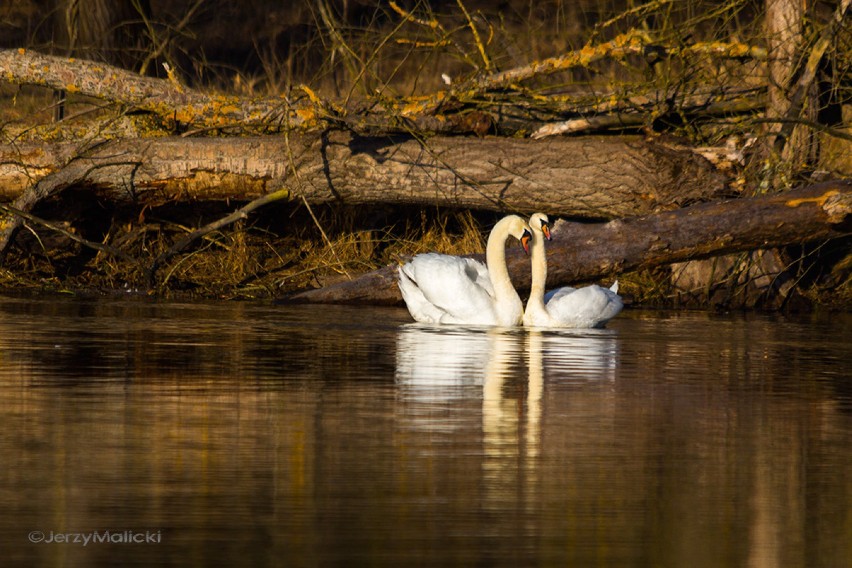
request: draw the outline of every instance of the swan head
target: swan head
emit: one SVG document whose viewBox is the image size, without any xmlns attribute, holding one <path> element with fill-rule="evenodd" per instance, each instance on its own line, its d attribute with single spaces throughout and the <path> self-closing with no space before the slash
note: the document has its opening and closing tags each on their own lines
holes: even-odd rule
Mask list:
<svg viewBox="0 0 852 568">
<path fill-rule="evenodd" d="M 526 221 L 517 215 L 508 215 L 499 221 L 492 232 L 492 235 L 499 234 L 504 238 L 508 235 L 518 239 L 525 252 L 529 255 L 529 249 L 532 238 L 532 232 L 530 227 Z"/>
<path fill-rule="evenodd" d="M 547 240 L 552 240 L 549 223 L 549 219 L 547 215 L 543 213 L 535 213 L 530 217 L 529 226 L 535 231 L 540 231 Z"/>
</svg>

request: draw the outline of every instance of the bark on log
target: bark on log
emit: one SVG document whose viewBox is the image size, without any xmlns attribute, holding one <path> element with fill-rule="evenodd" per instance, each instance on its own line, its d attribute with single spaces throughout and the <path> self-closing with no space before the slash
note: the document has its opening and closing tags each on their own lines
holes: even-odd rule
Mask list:
<svg viewBox="0 0 852 568">
<path fill-rule="evenodd" d="M 433 205 L 491 210 L 548 211 L 579 218 L 617 218 L 718 198 L 725 190 L 725 179 L 707 160 L 691 152 L 637 137 L 530 140 L 526 139 L 435 137 L 422 141 L 398 137 L 364 138 L 342 132 L 249 138 L 160 138 L 124 140 L 104 143 L 76 157 L 77 146 L 64 144 L 0 148 L 0 201 L 22 200 L 35 182 L 66 167 L 77 173 L 61 183 L 93 185 L 109 200 L 152 205 L 179 200 L 253 199 L 286 187 L 313 204 L 332 202 L 351 204 L 382 203 Z M 15 205 L 26 211 L 36 200 Z"/>
<path fill-rule="evenodd" d="M 251 99 L 205 93 L 183 87 L 175 80 L 171 81 L 147 77 L 99 62 L 46 55 L 23 49 L 0 49 L 0 69 L 3 79 L 12 83 L 37 85 L 73 93 L 77 93 L 150 111 L 184 124 L 191 124 L 200 127 L 250 126 L 254 124 L 283 124 L 288 128 L 311 126 L 321 119 L 322 111 L 321 106 L 304 100 L 295 105 L 283 98 Z"/>
<path fill-rule="evenodd" d="M 759 248 L 771 248 L 848 236 L 852 227 L 852 182 L 828 182 L 775 195 L 695 205 L 674 211 L 599 224 L 557 223 L 553 229 L 554 239 L 548 245 L 548 286 L 553 287 L 591 280 L 628 271 Z M 354 280 L 300 293 L 290 297 L 294 301 L 324 303 L 367 303 L 393 305 L 401 303 L 397 282 L 397 266 L 391 265 L 364 275 Z M 515 248 L 507 251 L 507 261 L 513 282 L 519 290 L 528 289 L 530 282 L 529 259 Z"/>
</svg>

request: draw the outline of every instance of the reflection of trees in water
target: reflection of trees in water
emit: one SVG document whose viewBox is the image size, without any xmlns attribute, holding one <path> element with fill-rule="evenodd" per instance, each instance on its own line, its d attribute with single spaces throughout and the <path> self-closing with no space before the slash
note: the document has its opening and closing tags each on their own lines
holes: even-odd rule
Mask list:
<svg viewBox="0 0 852 568">
<path fill-rule="evenodd" d="M 98 383 L 86 391 L 35 375 L 63 371 L 40 365 L 50 332 L 19 325 L 25 318 L 43 328 L 69 316 L 64 310 L 11 314 L 0 305 L 0 391 L 0 459 L 6 468 L 0 527 L 13 534 L 26 519 L 53 525 L 121 526 L 129 514 L 141 526 L 169 526 L 173 538 L 196 543 L 230 531 L 215 559 L 247 558 L 261 565 L 268 557 L 346 559 L 346 549 L 328 550 L 328 542 L 386 550 L 391 558 L 459 560 L 498 559 L 521 566 L 534 554 L 544 565 L 798 565 L 801 558 L 845 559 L 849 556 L 847 512 L 852 506 L 852 492 L 841 472 L 850 470 L 852 431 L 831 383 L 840 373 L 843 346 L 834 329 L 776 320 L 740 321 L 701 316 L 624 319 L 603 334 L 425 330 L 389 323 L 364 329 L 352 311 L 304 312 L 299 318 L 270 316 L 244 305 L 223 310 L 187 305 L 184 318 L 169 319 L 167 310 L 145 305 L 117 312 L 90 304 L 74 311 L 78 348 L 102 325 L 122 340 L 136 380 Z M 189 342 L 190 359 L 167 371 L 167 356 L 178 341 Z M 146 547 L 154 560 L 174 549 Z M 94 560 L 115 550 L 88 548 Z M 400 548 L 389 549 L 387 534 L 399 537 Z"/>
<path fill-rule="evenodd" d="M 287 307 L 288 314 L 279 316 L 265 308 L 238 303 L 226 304 L 160 304 L 142 301 L 67 301 L 43 302 L 37 309 L 4 305 L 3 310 L 24 320 L 16 325 L 0 318 L 0 350 L 8 360 L 20 360 L 38 371 L 32 378 L 35 384 L 82 385 L 116 381 L 175 382 L 176 388 L 196 380 L 219 382 L 254 381 L 273 387 L 280 381 L 313 380 L 331 384 L 352 379 L 386 381 L 394 372 L 393 350 L 386 347 L 395 335 L 394 319 L 366 331 L 363 323 L 352 317 L 354 309 L 344 307 Z"/>
</svg>

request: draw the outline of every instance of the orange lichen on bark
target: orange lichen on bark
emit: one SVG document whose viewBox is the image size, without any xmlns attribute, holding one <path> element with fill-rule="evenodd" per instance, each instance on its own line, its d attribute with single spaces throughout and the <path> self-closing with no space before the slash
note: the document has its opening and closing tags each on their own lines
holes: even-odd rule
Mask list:
<svg viewBox="0 0 852 568">
<path fill-rule="evenodd" d="M 787 200 L 785 204 L 789 207 L 797 207 L 805 203 L 815 203 L 818 207 L 822 207 L 828 199 L 840 193 L 838 190 L 830 190 L 820 196 Z"/>
<path fill-rule="evenodd" d="M 408 117 L 419 116 L 433 109 L 439 103 L 446 99 L 446 94 L 443 92 L 439 92 L 433 95 L 418 97 L 411 97 L 403 100 L 401 105 L 398 109 L 399 114 L 404 117 Z"/>
</svg>

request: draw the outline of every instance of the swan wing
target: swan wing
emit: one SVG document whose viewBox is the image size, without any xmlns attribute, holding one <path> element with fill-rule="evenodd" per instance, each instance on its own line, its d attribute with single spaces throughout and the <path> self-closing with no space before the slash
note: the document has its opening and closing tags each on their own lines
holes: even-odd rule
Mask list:
<svg viewBox="0 0 852 568">
<path fill-rule="evenodd" d="M 576 288 L 566 286 L 564 287 L 552 290 L 544 295 L 544 300 L 545 304 L 549 303 L 552 300 L 572 293 L 576 291 Z"/>
<path fill-rule="evenodd" d="M 606 306 L 600 311 L 600 323 L 595 327 L 602 327 L 610 320 L 620 313 L 624 306 L 622 298 L 617 294 L 618 286 L 618 280 L 609 289 L 601 288 L 601 289 L 608 299 Z"/>
<path fill-rule="evenodd" d="M 398 271 L 399 276 L 398 285 L 404 301 L 411 315 L 416 322 L 437 324 L 445 314 L 443 310 L 429 302 L 417 284 L 413 279 L 413 274 L 409 274 L 405 266 L 399 266 Z"/>
<path fill-rule="evenodd" d="M 490 325 L 496 322 L 495 300 L 493 288 L 485 265 L 472 259 L 434 253 L 420 254 L 399 268 L 399 286 L 410 313 L 415 320 L 426 323 L 460 323 Z"/>
<path fill-rule="evenodd" d="M 622 310 L 623 303 L 619 295 L 611 290 L 594 285 L 576 289 L 568 287 L 557 290 L 551 293 L 545 307 L 553 320 L 563 327 L 588 328 L 602 327 Z"/>
</svg>

